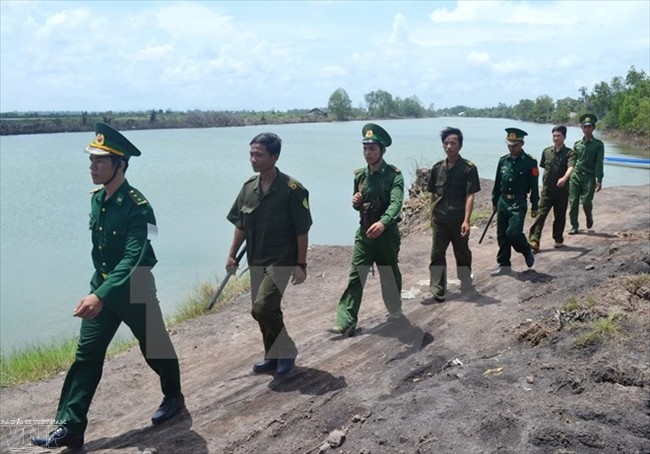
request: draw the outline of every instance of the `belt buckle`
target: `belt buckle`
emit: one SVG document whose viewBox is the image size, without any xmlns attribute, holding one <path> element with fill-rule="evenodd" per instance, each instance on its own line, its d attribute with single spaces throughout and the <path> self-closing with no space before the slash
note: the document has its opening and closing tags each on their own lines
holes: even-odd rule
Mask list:
<svg viewBox="0 0 650 454">
<path fill-rule="evenodd" d="M 512 194 L 506 194 L 505 197 L 508 200 L 512 200 L 516 197 Z"/>
</svg>

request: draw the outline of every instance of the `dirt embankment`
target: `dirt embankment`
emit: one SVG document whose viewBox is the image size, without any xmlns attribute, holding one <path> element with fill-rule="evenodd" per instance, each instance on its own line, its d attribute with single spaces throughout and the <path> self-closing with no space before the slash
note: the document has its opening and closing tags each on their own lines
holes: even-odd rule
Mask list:
<svg viewBox="0 0 650 454">
<path fill-rule="evenodd" d="M 360 315 L 360 334 L 348 339 L 335 339 L 324 331 L 333 323 L 337 302 L 346 284 L 351 247 L 313 246 L 309 254 L 309 278 L 305 284 L 289 288 L 283 306 L 288 328 L 300 349 L 296 370 L 286 379 L 252 375 L 251 365 L 262 357 L 261 340 L 256 323 L 249 317 L 249 296 L 243 296 L 233 305 L 177 328 L 172 336 L 180 358 L 188 411 L 163 426 L 152 427 L 148 420 L 161 398 L 156 379 L 135 349 L 106 363 L 103 379 L 91 408 L 85 451 L 101 453 L 318 453 L 650 453 L 650 232 L 649 187 L 604 188 L 596 197 L 594 230 L 564 239 L 568 247 L 553 250 L 549 219 L 533 269 L 526 271 L 523 257 L 513 254 L 513 276 L 489 277 L 497 250 L 494 226 L 481 245 L 477 244 L 483 225 L 473 228 L 470 241 L 474 256 L 475 291 L 461 295 L 456 279 L 453 253 L 448 250 L 450 292 L 446 302 L 427 305 L 430 234 L 425 223 L 410 221 L 400 255 L 404 284 L 404 322 L 387 324 L 377 275 L 368 278 Z M 0 391 L 2 421 L 53 418 L 63 375 L 47 380 Z M 37 425 L 24 432 L 3 424 L 2 453 L 25 442 L 25 432 L 47 429 Z M 491 182 L 483 179 L 476 210 L 490 210 Z"/>
</svg>

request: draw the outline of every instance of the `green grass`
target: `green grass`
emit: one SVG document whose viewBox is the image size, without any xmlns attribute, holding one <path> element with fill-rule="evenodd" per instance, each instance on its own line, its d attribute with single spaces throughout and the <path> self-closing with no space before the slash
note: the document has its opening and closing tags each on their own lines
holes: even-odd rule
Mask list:
<svg viewBox="0 0 650 454">
<path fill-rule="evenodd" d="M 612 339 L 616 339 L 620 336 L 621 328 L 620 319 L 624 316 L 619 313 L 613 313 L 603 317 L 589 321 L 584 324 L 584 331 L 577 335 L 574 340 L 574 345 L 579 348 L 583 348 L 597 343 L 601 343 Z"/>
<path fill-rule="evenodd" d="M 74 360 L 78 338 L 74 337 L 47 344 L 38 343 L 26 346 L 7 355 L 0 351 L 0 387 L 14 386 L 21 383 L 35 381 L 53 376 L 66 370 Z M 203 284 L 193 291 L 188 300 L 181 304 L 174 314 L 166 319 L 166 324 L 168 328 L 196 318 L 208 312 L 207 306 L 218 287 L 219 282 Z M 249 290 L 250 286 L 248 276 L 231 278 L 216 303 L 211 312 L 215 312 L 235 300 L 237 296 Z M 107 355 L 107 359 L 132 348 L 138 343 L 133 337 L 125 340 L 117 338 L 112 342 Z"/>
</svg>

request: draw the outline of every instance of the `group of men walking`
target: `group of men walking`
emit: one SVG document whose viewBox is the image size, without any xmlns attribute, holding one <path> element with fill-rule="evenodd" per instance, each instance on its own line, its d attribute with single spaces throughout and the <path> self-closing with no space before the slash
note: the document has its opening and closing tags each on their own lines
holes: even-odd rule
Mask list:
<svg viewBox="0 0 650 454">
<path fill-rule="evenodd" d="M 184 407 L 178 360 L 161 316 L 152 269 L 157 261 L 150 241 L 157 231 L 153 209 L 147 199 L 127 182 L 125 175 L 130 158 L 142 154 L 126 137 L 105 123 L 97 123 L 93 142 L 85 148 L 90 157 L 90 173 L 94 183 L 102 186 L 92 193 L 90 221 L 94 270 L 88 295 L 82 298 L 72 314 L 82 319 L 76 356 L 63 385 L 56 416 L 58 427 L 45 437 L 31 438 L 35 446 L 82 448 L 89 407 L 100 380 L 107 347 L 122 321 L 131 329 L 149 366 L 158 374 L 164 399 L 151 418 L 154 425 L 175 417 Z M 285 325 L 280 302 L 288 284 L 298 285 L 306 281 L 308 234 L 312 222 L 308 190 L 297 180 L 277 169 L 283 140 L 271 132 L 256 135 L 250 142 L 249 159 L 255 174 L 244 183 L 226 217 L 235 228 L 225 267 L 230 274 L 238 267 L 238 252 L 245 246 L 251 284 L 252 316 L 259 324 L 265 356 L 251 367 L 254 373 L 270 373 L 283 378 L 293 369 L 298 350 Z M 570 206 L 571 234 L 578 233 L 578 202 L 582 202 L 589 229 L 593 226 L 592 201 L 594 192 L 602 189 L 604 144 L 592 136 L 597 117 L 583 114 L 581 120 L 584 137 L 571 149 L 564 146 L 566 127 L 553 127 L 553 146 L 544 150 L 539 164 L 545 169 L 541 202 L 538 197 L 538 162 L 523 151 L 525 132 L 515 128 L 506 128 L 509 153 L 500 158 L 492 194 L 493 209 L 497 216 L 498 268 L 491 275 L 510 273 L 511 248 L 523 254 L 528 268 L 534 265 L 533 251 L 539 251 L 543 222 L 552 207 L 554 214 L 553 236 L 556 248 L 562 245 L 567 202 Z M 399 222 L 404 198 L 404 179 L 399 169 L 385 162 L 384 156 L 393 138 L 378 124 L 368 123 L 362 129 L 362 149 L 366 165 L 354 172 L 351 205 L 359 214 L 359 227 L 355 235 L 348 284 L 339 301 L 334 325 L 327 331 L 341 337 L 353 336 L 357 326 L 364 285 L 371 267 L 377 266 L 388 323 L 403 319 L 401 295 L 402 279 L 398 263 L 400 244 Z M 427 187 L 431 195 L 432 244 L 430 270 L 430 288 L 435 301 L 445 301 L 447 289 L 446 249 L 452 244 L 462 290 L 472 288 L 472 254 L 468 244 L 475 193 L 481 190 L 477 166 L 459 155 L 464 142 L 461 129 L 448 127 L 439 134 L 447 157 L 433 165 Z M 530 197 L 532 216 L 537 218 L 530 231 L 529 240 L 522 231 Z"/>
</svg>

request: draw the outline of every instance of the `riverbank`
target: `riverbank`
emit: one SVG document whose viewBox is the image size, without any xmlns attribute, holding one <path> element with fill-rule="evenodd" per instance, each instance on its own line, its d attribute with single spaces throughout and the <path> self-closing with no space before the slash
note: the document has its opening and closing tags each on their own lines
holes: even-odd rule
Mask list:
<svg viewBox="0 0 650 454">
<path fill-rule="evenodd" d="M 161 398 L 153 372 L 146 368 L 136 348 L 107 361 L 103 380 L 94 399 L 85 443 L 88 452 L 134 454 L 147 450 L 162 453 L 398 453 L 570 452 L 614 452 L 641 453 L 650 451 L 650 414 L 646 411 L 650 395 L 650 239 L 648 210 L 628 210 L 629 200 L 648 200 L 650 186 L 605 188 L 595 196 L 594 229 L 565 239 L 567 248 L 553 249 L 547 225 L 534 269 L 527 271 L 522 256 L 513 253 L 513 275 L 494 278 L 488 272 L 495 267 L 496 242 L 494 225 L 481 245 L 477 245 L 483 225 L 473 226 L 470 241 L 474 257 L 474 292 L 460 293 L 455 276 L 453 254 L 448 250 L 450 290 L 446 302 L 432 304 L 427 288 L 430 233 L 424 220 L 410 222 L 400 253 L 405 321 L 388 325 L 377 276 L 369 276 L 360 313 L 360 333 L 349 339 L 332 338 L 325 331 L 333 322 L 338 299 L 346 284 L 351 247 L 311 245 L 307 281 L 302 285 L 289 287 L 283 305 L 287 326 L 300 350 L 295 371 L 283 381 L 251 373 L 250 365 L 262 357 L 258 326 L 250 317 L 250 300 L 244 295 L 218 313 L 205 315 L 175 328 L 171 334 L 180 359 L 187 411 L 164 426 L 150 427 L 149 417 Z M 63 378 L 62 374 L 50 379 L 0 390 L 2 420 L 52 419 Z M 481 179 L 483 190 L 477 194 L 476 212 L 489 211 L 491 182 Z M 24 443 L 28 430 L 21 435 L 5 436 L 14 446 Z"/>
</svg>

